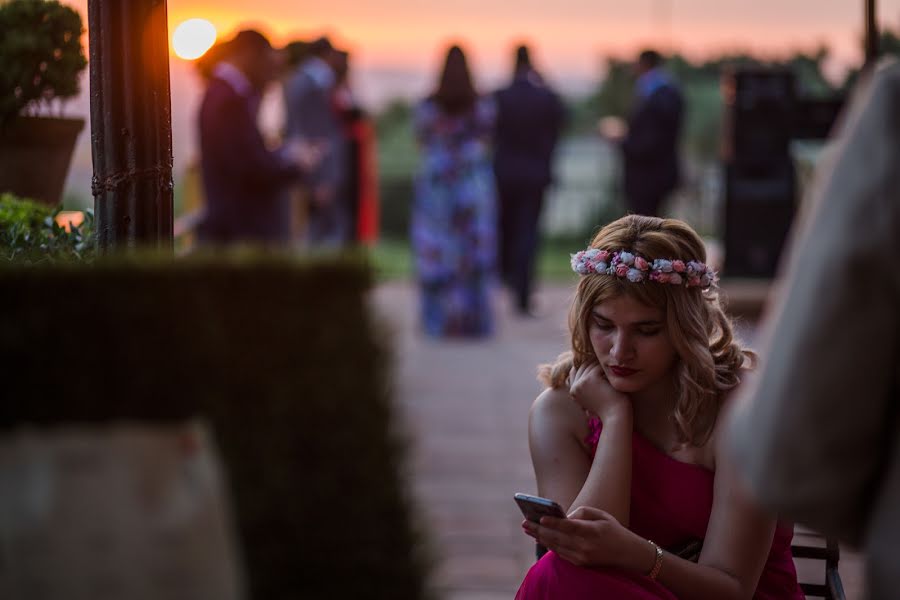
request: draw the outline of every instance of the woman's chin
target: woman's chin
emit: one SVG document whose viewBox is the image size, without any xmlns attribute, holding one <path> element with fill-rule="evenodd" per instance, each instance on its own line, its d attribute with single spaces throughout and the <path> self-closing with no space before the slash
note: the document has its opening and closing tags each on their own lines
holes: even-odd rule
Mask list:
<svg viewBox="0 0 900 600">
<path fill-rule="evenodd" d="M 634 393 L 641 391 L 645 386 L 639 381 L 632 376 L 628 378 L 612 376 L 608 380 L 611 387 L 618 392 L 627 394 Z"/>
</svg>

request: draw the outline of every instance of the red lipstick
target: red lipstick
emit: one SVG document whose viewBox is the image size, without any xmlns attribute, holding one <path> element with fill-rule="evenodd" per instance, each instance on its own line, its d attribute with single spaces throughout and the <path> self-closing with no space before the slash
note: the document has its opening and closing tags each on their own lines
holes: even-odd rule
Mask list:
<svg viewBox="0 0 900 600">
<path fill-rule="evenodd" d="M 619 366 L 610 366 L 610 371 L 618 377 L 627 377 L 637 372 L 637 370 Z"/>
</svg>

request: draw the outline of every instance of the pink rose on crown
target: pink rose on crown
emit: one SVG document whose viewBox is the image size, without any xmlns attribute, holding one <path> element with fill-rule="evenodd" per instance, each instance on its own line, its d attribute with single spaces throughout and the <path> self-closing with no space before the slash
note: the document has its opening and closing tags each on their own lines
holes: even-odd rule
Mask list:
<svg viewBox="0 0 900 600">
<path fill-rule="evenodd" d="M 701 280 L 700 276 L 699 276 L 693 275 L 695 276 L 691 276 L 688 280 L 688 285 L 692 287 L 700 286 L 701 282 Z"/>
<path fill-rule="evenodd" d="M 660 272 L 655 272 L 656 276 L 655 281 L 659 282 L 660 283 L 669 283 L 669 275 L 668 273 Z"/>
<path fill-rule="evenodd" d="M 609 256 L 609 252 L 606 250 L 601 250 L 598 252 L 597 259 L 600 261 L 604 262 L 608 262 Z"/>
<path fill-rule="evenodd" d="M 634 267 L 642 271 L 647 271 L 649 267 L 649 263 L 643 257 L 637 256 L 634 261 Z"/>
<path fill-rule="evenodd" d="M 615 272 L 617 276 L 621 277 L 625 277 L 628 273 L 629 269 L 628 265 L 624 263 L 620 263 L 616 265 Z"/>
<path fill-rule="evenodd" d="M 680 260 L 676 260 L 671 263 L 673 268 L 676 273 L 682 273 L 686 270 L 686 266 L 684 262 Z"/>
<path fill-rule="evenodd" d="M 668 276 L 669 283 L 676 285 L 679 285 L 683 283 L 683 279 L 679 273 L 670 273 Z"/>
</svg>

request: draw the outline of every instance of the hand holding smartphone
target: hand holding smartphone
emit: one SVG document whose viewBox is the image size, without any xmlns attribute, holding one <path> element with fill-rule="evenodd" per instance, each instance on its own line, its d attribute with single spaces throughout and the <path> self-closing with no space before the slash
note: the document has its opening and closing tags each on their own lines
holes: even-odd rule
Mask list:
<svg viewBox="0 0 900 600">
<path fill-rule="evenodd" d="M 558 518 L 566 518 L 566 514 L 560 505 L 552 500 L 522 493 L 515 493 L 514 499 L 527 520 L 535 523 L 539 523 L 542 516 L 550 516 Z"/>
</svg>

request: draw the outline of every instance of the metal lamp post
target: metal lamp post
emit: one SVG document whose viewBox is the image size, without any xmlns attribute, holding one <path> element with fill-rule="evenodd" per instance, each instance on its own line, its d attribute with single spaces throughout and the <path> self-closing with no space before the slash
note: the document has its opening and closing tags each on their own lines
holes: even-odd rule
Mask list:
<svg viewBox="0 0 900 600">
<path fill-rule="evenodd" d="M 92 184 L 95 207 L 98 246 L 102 252 L 138 247 L 171 249 L 173 241 L 173 201 L 171 111 L 168 54 L 167 0 L 88 0 L 89 31 L 91 140 L 94 174 Z"/>
</svg>

